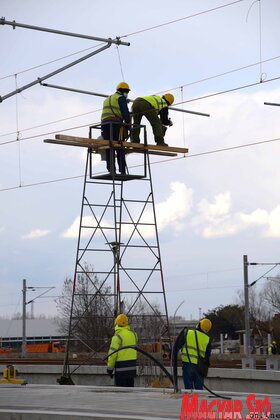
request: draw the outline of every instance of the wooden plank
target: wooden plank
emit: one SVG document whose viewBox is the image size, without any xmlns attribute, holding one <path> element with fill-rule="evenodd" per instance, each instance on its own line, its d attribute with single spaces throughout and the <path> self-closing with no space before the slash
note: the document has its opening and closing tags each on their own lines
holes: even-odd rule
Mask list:
<svg viewBox="0 0 280 420">
<path fill-rule="evenodd" d="M 103 146 L 99 147 L 95 145 L 77 142 L 68 141 L 51 139 L 45 139 L 44 141 L 45 143 L 56 144 L 67 145 L 79 147 L 83 147 L 90 148 L 97 153 L 110 149 L 110 146 Z M 172 157 L 176 157 L 177 153 L 166 151 L 159 150 L 157 151 L 153 150 L 149 150 L 149 154 L 152 155 L 163 156 Z M 126 147 L 125 152 L 127 154 L 136 153 L 140 153 L 142 154 L 146 151 L 142 149 L 138 149 L 136 150 L 132 148 L 134 147 Z M 168 149 L 170 148 L 165 148 Z"/>
<path fill-rule="evenodd" d="M 56 140 L 75 143 L 80 143 L 81 146 L 87 145 L 86 147 L 90 147 L 88 145 L 103 146 L 107 146 L 111 145 L 115 148 L 121 147 L 120 143 L 116 141 L 111 141 L 103 139 L 91 139 L 82 137 L 70 136 L 58 134 L 55 137 Z M 143 143 L 123 142 L 123 147 L 127 147 L 135 149 L 149 150 L 153 150 L 157 151 L 162 150 L 162 151 L 179 153 L 188 153 L 188 149 L 184 148 L 169 146 L 168 147 L 148 144 L 146 147 Z"/>
</svg>

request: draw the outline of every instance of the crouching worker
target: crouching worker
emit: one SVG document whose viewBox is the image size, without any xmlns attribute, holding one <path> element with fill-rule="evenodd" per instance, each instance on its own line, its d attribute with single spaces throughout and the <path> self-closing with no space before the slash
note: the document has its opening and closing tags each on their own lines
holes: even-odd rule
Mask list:
<svg viewBox="0 0 280 420">
<path fill-rule="evenodd" d="M 131 348 L 124 349 L 112 354 L 114 351 L 126 346 L 132 346 L 137 344 L 137 336 L 135 332 L 130 329 L 127 316 L 124 314 L 119 314 L 115 320 L 115 333 L 112 339 L 108 354 L 109 355 L 108 359 L 107 372 L 110 377 L 115 379 L 115 386 L 126 387 L 134 387 L 134 379 L 136 375 L 136 370 L 137 352 L 135 349 Z"/>
</svg>

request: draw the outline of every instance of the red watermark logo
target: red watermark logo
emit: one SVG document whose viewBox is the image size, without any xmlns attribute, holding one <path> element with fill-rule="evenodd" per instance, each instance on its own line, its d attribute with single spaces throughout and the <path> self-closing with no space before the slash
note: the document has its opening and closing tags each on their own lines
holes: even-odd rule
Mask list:
<svg viewBox="0 0 280 420">
<path fill-rule="evenodd" d="M 233 400 L 235 399 L 230 400 L 216 399 L 209 401 L 203 398 L 199 403 L 197 394 L 184 394 L 182 402 L 182 406 L 180 420 L 240 420 L 263 419 L 280 418 L 280 414 L 274 415 L 271 411 L 271 405 L 267 395 L 263 400 L 255 398 L 255 394 L 249 394 L 244 404 L 240 399 Z"/>
</svg>

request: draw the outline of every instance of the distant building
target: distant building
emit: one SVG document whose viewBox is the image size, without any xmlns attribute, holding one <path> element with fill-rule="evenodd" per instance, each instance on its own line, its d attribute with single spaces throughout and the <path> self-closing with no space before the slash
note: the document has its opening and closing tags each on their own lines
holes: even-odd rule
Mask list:
<svg viewBox="0 0 280 420">
<path fill-rule="evenodd" d="M 53 341 L 63 341 L 66 337 L 61 334 L 57 320 L 53 319 L 26 319 L 26 333 L 27 343 L 41 343 Z M 22 341 L 22 320 L 12 320 L 0 319 L 0 347 L 7 347 L 20 348 Z"/>
</svg>

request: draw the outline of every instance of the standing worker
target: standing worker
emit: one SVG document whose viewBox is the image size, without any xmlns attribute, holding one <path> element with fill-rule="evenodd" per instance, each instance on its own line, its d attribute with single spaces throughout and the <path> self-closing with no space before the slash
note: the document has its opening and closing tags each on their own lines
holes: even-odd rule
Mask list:
<svg viewBox="0 0 280 420">
<path fill-rule="evenodd" d="M 178 348 L 182 348 L 183 376 L 185 389 L 194 389 L 201 390 L 203 389 L 204 379 L 198 372 L 197 368 L 198 360 L 198 354 L 209 364 L 211 353 L 211 342 L 210 337 L 206 334 L 212 329 L 212 322 L 208 319 L 205 318 L 200 320 L 195 330 L 188 329 L 186 334 L 181 333 L 179 337 Z"/>
<path fill-rule="evenodd" d="M 268 349 L 268 354 L 271 355 L 276 355 L 277 353 L 277 344 L 275 340 L 273 340 L 270 345 Z"/>
<path fill-rule="evenodd" d="M 135 332 L 130 329 L 127 316 L 124 313 L 117 316 L 115 323 L 115 333 L 112 339 L 108 354 L 109 355 L 108 359 L 107 372 L 112 379 L 115 375 L 115 386 L 126 387 L 134 387 L 134 379 L 136 375 L 136 371 L 137 351 L 132 348 L 123 349 L 111 355 L 112 352 L 122 347 L 136 345 L 137 343 L 137 336 Z"/>
<path fill-rule="evenodd" d="M 142 117 L 145 116 L 151 124 L 154 136 L 155 141 L 158 145 L 165 146 L 169 146 L 164 141 L 165 131 L 166 133 L 167 127 L 165 126 L 173 126 L 172 120 L 168 118 L 168 106 L 172 105 L 174 101 L 174 97 L 171 93 L 166 93 L 161 97 L 156 95 L 140 97 L 136 98 L 133 102 L 132 109 L 133 118 L 133 122 L 136 126 L 133 127 L 133 137 L 132 141 L 136 143 L 140 143 L 140 126 Z"/>
<path fill-rule="evenodd" d="M 129 85 L 125 82 L 120 82 L 116 88 L 116 92 L 104 100 L 101 119 L 102 137 L 107 140 L 124 141 L 127 135 L 131 120 L 127 104 L 127 97 L 130 90 Z M 112 173 L 116 173 L 115 162 L 115 150 L 111 148 L 106 150 L 106 154 L 107 170 Z M 126 171 L 125 151 L 122 147 L 116 150 L 118 164 L 120 173 L 125 175 Z M 124 123 L 129 125 L 125 127 Z"/>
</svg>

